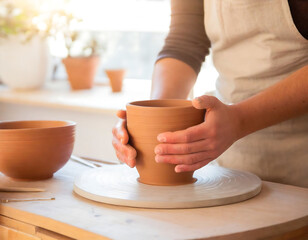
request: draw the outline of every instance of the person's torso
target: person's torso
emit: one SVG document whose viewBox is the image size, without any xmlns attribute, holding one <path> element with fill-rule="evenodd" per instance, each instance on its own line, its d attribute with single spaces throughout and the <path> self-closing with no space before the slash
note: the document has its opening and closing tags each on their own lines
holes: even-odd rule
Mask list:
<svg viewBox="0 0 308 240">
<path fill-rule="evenodd" d="M 216 84 L 217 90 L 217 97 L 225 103 L 232 104 L 239 102 L 252 96 L 285 78 L 293 72 L 308 64 L 308 41 L 298 31 L 293 21 L 287 0 L 204 0 L 206 32 L 211 42 L 214 64 L 219 73 L 219 77 Z M 304 186 L 308 186 L 308 114 L 292 119 L 254 133 L 238 141 L 218 159 L 219 163 L 228 167 L 251 171 L 268 180 Z"/>
</svg>

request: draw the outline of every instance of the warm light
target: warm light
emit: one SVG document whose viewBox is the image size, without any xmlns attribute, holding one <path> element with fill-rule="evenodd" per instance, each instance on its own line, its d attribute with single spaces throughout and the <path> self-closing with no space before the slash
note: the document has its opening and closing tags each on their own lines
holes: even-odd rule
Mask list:
<svg viewBox="0 0 308 240">
<path fill-rule="evenodd" d="M 138 31 L 161 32 L 166 32 L 168 29 L 170 21 L 170 1 L 151 1 L 129 0 L 71 0 L 68 5 L 68 9 L 74 13 L 77 16 L 81 17 L 84 21 L 82 25 L 84 29 L 114 31 Z"/>
</svg>

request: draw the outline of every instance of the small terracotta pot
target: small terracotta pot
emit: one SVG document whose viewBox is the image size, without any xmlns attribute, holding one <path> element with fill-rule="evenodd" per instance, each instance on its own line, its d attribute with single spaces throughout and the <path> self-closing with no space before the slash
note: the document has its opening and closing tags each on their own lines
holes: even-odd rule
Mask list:
<svg viewBox="0 0 308 240">
<path fill-rule="evenodd" d="M 92 88 L 94 83 L 94 80 L 99 63 L 100 59 L 98 56 L 93 56 L 89 57 L 70 57 L 63 59 L 62 60 L 62 61 L 65 66 L 68 77 L 72 90 L 88 89 Z"/>
<path fill-rule="evenodd" d="M 142 183 L 154 185 L 179 185 L 192 183 L 196 180 L 193 177 L 193 172 L 176 173 L 174 169 L 176 165 L 163 163 L 156 163 L 154 149 L 156 145 L 160 144 L 157 140 L 158 134 L 169 131 L 176 131 L 185 129 L 192 126 L 200 124 L 204 121 L 205 111 L 196 109 L 192 106 L 191 101 L 185 100 L 151 100 L 147 101 L 140 101 L 127 104 L 127 126 L 129 134 L 129 142 L 137 151 L 136 167 L 140 176 L 139 181 Z"/>
<path fill-rule="evenodd" d="M 126 71 L 123 69 L 106 69 L 105 72 L 109 79 L 109 82 L 112 89 L 112 92 L 121 92 L 122 90 L 124 76 Z"/>
<path fill-rule="evenodd" d="M 26 180 L 40 180 L 52 177 L 54 172 L 55 172 L 65 165 L 71 156 L 74 144 L 75 134 L 75 123 L 67 121 L 18 121 L 14 122 L 0 122 L 0 171 L 7 176 L 15 179 Z"/>
</svg>

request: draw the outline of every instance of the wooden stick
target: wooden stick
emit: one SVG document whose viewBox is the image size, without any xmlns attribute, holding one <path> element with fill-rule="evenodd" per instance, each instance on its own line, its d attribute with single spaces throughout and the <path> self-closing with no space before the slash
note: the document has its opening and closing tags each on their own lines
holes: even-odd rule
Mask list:
<svg viewBox="0 0 308 240">
<path fill-rule="evenodd" d="M 93 162 L 97 162 L 103 164 L 108 164 L 115 165 L 122 164 L 122 162 L 113 162 L 106 160 L 95 159 L 93 158 L 82 156 L 77 156 L 79 157 L 86 160 Z M 74 154 L 73 156 L 75 156 Z"/>
<path fill-rule="evenodd" d="M 0 201 L 1 203 L 16 202 L 32 201 L 44 201 L 51 200 L 55 200 L 55 198 L 53 197 L 51 198 L 37 198 L 21 199 L 1 199 Z"/>
<path fill-rule="evenodd" d="M 20 187 L 0 187 L 0 192 L 42 192 L 46 190 L 41 188 L 36 188 Z"/>
</svg>

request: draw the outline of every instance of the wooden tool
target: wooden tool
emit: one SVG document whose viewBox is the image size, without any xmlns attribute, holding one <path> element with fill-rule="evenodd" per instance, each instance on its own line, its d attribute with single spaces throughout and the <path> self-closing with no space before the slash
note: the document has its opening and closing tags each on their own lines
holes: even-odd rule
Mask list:
<svg viewBox="0 0 308 240">
<path fill-rule="evenodd" d="M 1 199 L 0 201 L 1 203 L 16 202 L 34 201 L 42 201 L 55 200 L 54 196 L 53 198 L 36 198 L 20 199 Z"/>
<path fill-rule="evenodd" d="M 41 188 L 37 188 L 21 187 L 0 187 L 0 192 L 42 192 L 46 190 Z"/>
</svg>

